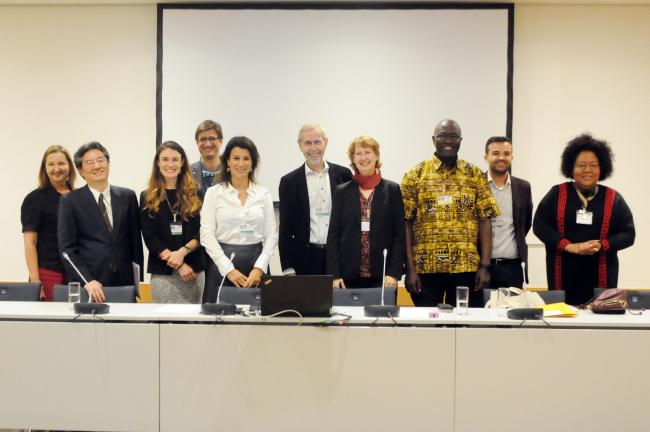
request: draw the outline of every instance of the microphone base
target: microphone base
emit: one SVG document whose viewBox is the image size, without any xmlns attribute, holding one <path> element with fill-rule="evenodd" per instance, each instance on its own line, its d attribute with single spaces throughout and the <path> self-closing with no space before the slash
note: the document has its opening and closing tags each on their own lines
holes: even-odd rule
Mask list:
<svg viewBox="0 0 650 432">
<path fill-rule="evenodd" d="M 388 305 L 369 305 L 364 307 L 364 312 L 365 316 L 370 317 L 393 317 L 391 318 L 399 317 L 400 310 L 400 306 Z"/>
<path fill-rule="evenodd" d="M 508 310 L 507 315 L 508 319 L 523 320 L 541 320 L 543 316 L 543 308 L 516 308 L 514 309 Z"/>
<path fill-rule="evenodd" d="M 215 315 L 219 316 L 224 315 L 236 315 L 236 305 L 232 304 L 218 303 L 203 303 L 201 306 L 201 314 L 206 315 Z"/>
<path fill-rule="evenodd" d="M 74 312 L 77 314 L 93 314 L 97 315 L 102 314 L 107 314 L 110 309 L 109 305 L 104 303 L 74 303 Z"/>
</svg>

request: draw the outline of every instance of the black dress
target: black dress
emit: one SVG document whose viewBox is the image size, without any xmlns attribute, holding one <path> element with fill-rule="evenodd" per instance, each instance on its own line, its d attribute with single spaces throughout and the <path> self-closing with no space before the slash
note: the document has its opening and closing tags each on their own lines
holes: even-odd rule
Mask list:
<svg viewBox="0 0 650 432">
<path fill-rule="evenodd" d="M 632 214 L 623 197 L 612 189 L 600 184 L 594 198 L 588 203 L 587 210 L 593 214 L 592 224 L 578 224 L 576 214 L 583 205 L 572 182 L 554 186 L 541 201 L 536 211 L 533 226 L 534 233 L 545 244 L 547 277 L 549 289 L 565 289 L 567 303 L 576 305 L 583 304 L 591 298 L 595 287 L 608 288 L 617 287 L 619 266 L 617 252 L 632 245 L 635 238 L 635 230 Z M 601 240 L 602 248 L 600 252 L 593 255 L 579 255 L 565 252 L 564 249 L 568 243 L 577 243 L 596 239 Z M 558 207 L 564 207 L 563 211 L 558 212 Z M 564 236 L 561 232 L 563 227 Z"/>
</svg>

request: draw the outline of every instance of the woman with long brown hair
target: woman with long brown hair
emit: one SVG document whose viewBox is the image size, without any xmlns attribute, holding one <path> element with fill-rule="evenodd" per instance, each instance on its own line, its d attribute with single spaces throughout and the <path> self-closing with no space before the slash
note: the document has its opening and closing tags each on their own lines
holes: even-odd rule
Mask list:
<svg viewBox="0 0 650 432">
<path fill-rule="evenodd" d="M 197 193 L 198 187 L 192 176 L 185 152 L 179 144 L 173 141 L 166 141 L 158 147 L 154 160 L 147 190 L 142 192 L 140 200 L 142 234 L 149 251 L 147 270 L 151 275 L 152 298 L 155 303 L 200 303 L 204 280 L 204 265 L 199 240 L 201 202 Z"/>
<path fill-rule="evenodd" d="M 65 278 L 63 265 L 59 254 L 57 228 L 59 198 L 73 190 L 76 178 L 76 172 L 70 155 L 66 149 L 61 146 L 54 145 L 47 148 L 43 155 L 38 174 L 39 186 L 26 196 L 21 207 L 21 218 L 24 241 L 25 258 L 29 274 L 29 282 L 41 282 L 42 286 L 41 299 L 48 301 L 53 301 L 53 286 L 64 282 Z"/>
</svg>

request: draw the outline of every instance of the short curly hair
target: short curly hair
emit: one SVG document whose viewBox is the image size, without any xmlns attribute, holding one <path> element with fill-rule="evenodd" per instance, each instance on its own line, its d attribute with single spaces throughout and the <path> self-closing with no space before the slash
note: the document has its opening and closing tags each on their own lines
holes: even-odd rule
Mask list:
<svg viewBox="0 0 650 432">
<path fill-rule="evenodd" d="M 599 180 L 604 180 L 610 177 L 613 172 L 613 162 L 614 156 L 609 144 L 604 140 L 595 139 L 591 134 L 586 133 L 580 135 L 568 142 L 563 152 L 561 160 L 561 172 L 567 178 L 573 178 L 573 173 L 575 161 L 580 153 L 584 151 L 590 151 L 594 153 L 599 161 L 600 171 L 600 175 Z"/>
</svg>

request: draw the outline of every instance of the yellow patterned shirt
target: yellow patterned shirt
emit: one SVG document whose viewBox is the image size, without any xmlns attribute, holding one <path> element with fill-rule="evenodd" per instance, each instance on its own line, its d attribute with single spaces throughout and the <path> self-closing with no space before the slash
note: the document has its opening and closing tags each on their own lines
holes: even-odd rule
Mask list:
<svg viewBox="0 0 650 432">
<path fill-rule="evenodd" d="M 486 218 L 492 218 L 500 215 L 498 204 L 493 196 L 485 176 L 478 167 L 468 162 L 458 159 L 454 168 L 448 170 L 435 155 L 429 160 L 423 161 L 406 173 L 401 184 L 406 220 L 413 222 L 413 255 L 417 273 L 450 273 L 473 272 L 477 270 L 480 260 L 477 248 L 479 221 Z"/>
</svg>

